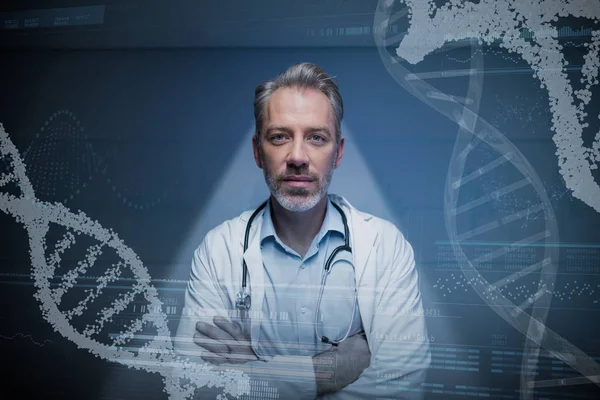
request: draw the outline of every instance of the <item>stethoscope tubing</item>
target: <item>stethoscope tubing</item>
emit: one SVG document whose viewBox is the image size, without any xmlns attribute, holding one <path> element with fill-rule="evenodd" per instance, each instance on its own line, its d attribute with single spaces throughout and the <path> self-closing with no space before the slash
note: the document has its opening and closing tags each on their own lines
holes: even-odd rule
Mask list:
<svg viewBox="0 0 600 400">
<path fill-rule="evenodd" d="M 318 329 L 318 317 L 324 289 L 327 277 L 335 256 L 341 251 L 349 251 L 352 255 L 352 249 L 349 243 L 349 230 L 345 214 L 341 208 L 332 201 L 332 204 L 340 214 L 343 222 L 345 237 L 345 241 L 344 245 L 339 246 L 334 249 L 327 259 L 324 265 L 319 293 L 317 301 L 315 316 L 315 334 L 322 342 L 331 344 L 336 346 L 345 340 L 348 336 L 351 330 L 354 321 L 358 295 L 355 289 L 352 315 L 348 329 L 342 339 L 338 340 L 331 340 L 325 336 L 320 335 Z M 250 295 L 247 289 L 247 279 L 248 271 L 245 259 L 243 259 L 242 286 L 240 293 L 238 293 L 238 300 L 235 305 L 242 310 L 249 310 L 251 306 L 250 303 Z M 268 200 L 267 198 L 253 213 L 250 217 L 245 231 L 243 253 L 247 251 L 250 230 L 253 221 L 260 211 L 266 207 Z"/>
</svg>

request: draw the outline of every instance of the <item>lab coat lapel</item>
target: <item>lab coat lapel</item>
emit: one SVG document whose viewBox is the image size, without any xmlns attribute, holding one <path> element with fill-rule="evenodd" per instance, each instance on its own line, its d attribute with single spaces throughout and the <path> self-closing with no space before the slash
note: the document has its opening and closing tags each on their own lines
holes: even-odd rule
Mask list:
<svg viewBox="0 0 600 400">
<path fill-rule="evenodd" d="M 355 263 L 355 280 L 358 297 L 358 304 L 364 331 L 371 332 L 373 302 L 374 299 L 372 289 L 375 285 L 376 272 L 373 268 L 373 263 L 369 261 L 371 257 L 374 257 L 375 245 L 379 232 L 374 227 L 375 224 L 368 222 L 373 218 L 371 215 L 363 213 L 348 204 L 350 229 L 351 233 L 351 244 L 353 251 Z"/>
<path fill-rule="evenodd" d="M 371 215 L 360 212 L 355 208 L 342 196 L 334 194 L 330 194 L 330 199 L 334 202 L 342 207 L 348 219 L 350 234 L 350 240 L 354 259 L 355 277 L 356 285 L 358 289 L 363 279 L 367 264 L 379 232 L 373 228 L 373 224 L 367 223 L 372 219 Z"/>
<path fill-rule="evenodd" d="M 355 269 L 357 290 L 361 285 L 367 266 L 368 261 L 374 248 L 374 246 L 378 233 L 372 228 L 372 224 L 368 224 L 367 221 L 372 218 L 363 214 L 354 209 L 352 209 L 350 213 L 351 235 L 351 243 L 355 261 Z"/>
<path fill-rule="evenodd" d="M 249 316 L 251 320 L 251 341 L 254 348 L 258 345 L 258 340 L 264 293 L 264 273 L 262 255 L 260 247 L 260 227 L 262 224 L 263 210 L 255 218 L 252 224 L 249 240 L 248 248 L 243 255 L 245 261 L 248 269 L 248 277 L 247 288 L 249 288 L 251 297 L 251 308 Z M 245 230 L 247 222 L 247 217 L 243 224 L 240 246 L 243 251 L 243 234 Z"/>
</svg>

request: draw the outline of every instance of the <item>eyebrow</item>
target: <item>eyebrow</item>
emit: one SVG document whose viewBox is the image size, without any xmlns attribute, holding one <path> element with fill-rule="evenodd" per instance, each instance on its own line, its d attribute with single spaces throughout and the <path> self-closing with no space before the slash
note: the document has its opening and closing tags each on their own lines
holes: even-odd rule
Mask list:
<svg viewBox="0 0 600 400">
<path fill-rule="evenodd" d="M 311 127 L 306 129 L 307 134 L 308 133 L 324 133 L 328 135 L 329 136 L 331 136 L 331 133 L 328 127 L 324 126 L 317 126 L 315 127 Z M 293 131 L 287 127 L 283 126 L 272 126 L 268 128 L 267 127 L 266 134 L 268 134 L 274 131 L 283 131 L 287 133 L 291 133 Z"/>
</svg>

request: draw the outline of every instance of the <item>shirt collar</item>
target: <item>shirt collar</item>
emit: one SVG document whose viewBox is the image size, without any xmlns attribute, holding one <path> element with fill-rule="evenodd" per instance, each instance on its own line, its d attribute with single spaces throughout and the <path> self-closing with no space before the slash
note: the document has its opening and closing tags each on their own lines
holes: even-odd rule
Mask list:
<svg viewBox="0 0 600 400">
<path fill-rule="evenodd" d="M 334 207 L 330 199 L 328 199 L 327 204 L 325 217 L 319 233 L 317 235 L 318 242 L 330 231 L 339 232 L 344 238 L 344 227 L 342 218 L 339 212 Z M 269 200 L 264 210 L 260 234 L 260 242 L 262 243 L 264 239 L 271 236 L 275 236 L 275 230 L 271 216 L 271 211 L 270 200 Z"/>
</svg>

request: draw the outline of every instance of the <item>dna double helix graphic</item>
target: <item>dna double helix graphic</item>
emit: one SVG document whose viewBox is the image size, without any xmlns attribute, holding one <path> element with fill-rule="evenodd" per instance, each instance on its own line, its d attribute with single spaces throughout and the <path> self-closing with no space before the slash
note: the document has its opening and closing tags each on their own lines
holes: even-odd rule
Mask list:
<svg viewBox="0 0 600 400">
<path fill-rule="evenodd" d="M 532 399 L 534 388 L 594 382 L 600 386 L 600 364 L 545 325 L 552 297 L 559 259 L 558 247 L 551 244 L 559 242 L 557 223 L 554 212 L 540 178 L 520 150 L 494 127 L 478 115 L 483 83 L 482 43 L 502 39 L 503 47 L 513 50 L 531 64 L 549 90 L 551 100 L 563 94 L 554 90 L 566 83 L 559 69 L 543 68 L 558 61 L 551 57 L 537 59 L 530 54 L 536 48 L 522 38 L 517 28 L 524 14 L 531 18 L 528 26 L 535 30 L 544 24 L 535 20 L 534 5 L 529 2 L 510 1 L 450 2 L 438 7 L 431 1 L 401 0 L 380 0 L 375 15 L 373 33 L 383 65 L 398 84 L 414 96 L 457 124 L 459 128 L 447 176 L 444 209 L 447 232 L 460 268 L 473 289 L 497 314 L 526 337 L 521 376 L 521 399 Z M 582 127 L 582 121 L 573 120 L 563 98 L 550 105 L 553 112 L 561 173 L 575 196 L 596 210 L 600 210 L 599 188 L 591 176 L 592 165 L 587 168 L 583 165 L 586 157 L 593 161 L 597 156 L 595 147 L 586 152 L 579 144 L 581 132 L 572 127 Z M 514 249 L 531 244 L 537 245 L 536 260 L 521 269 L 490 281 L 480 271 L 482 265 L 493 263 L 502 264 L 502 259 Z M 584 376 L 576 378 L 539 381 L 529 368 L 539 357 L 540 349 L 561 360 Z M 537 291 L 521 304 L 514 304 L 503 295 L 500 289 L 525 279 L 537 279 Z M 569 2 L 544 11 L 599 19 L 600 6 L 586 2 Z M 590 88 L 598 81 L 588 69 L 597 64 L 599 36 L 595 34 L 583 70 L 585 89 L 576 94 L 585 105 Z M 449 52 L 470 50 L 470 64 L 468 68 L 442 70 L 431 58 Z M 473 240 L 485 243 L 507 243 L 484 254 L 478 254 L 468 243 Z M 551 38 L 535 38 L 550 50 L 558 50 L 555 41 Z M 497 203 L 511 201 L 520 207 L 495 207 Z M 532 219 L 526 224 L 521 223 L 525 219 Z"/>
<path fill-rule="evenodd" d="M 165 313 L 148 271 L 134 251 L 123 243 L 116 233 L 103 227 L 82 212 L 74 213 L 60 203 L 52 203 L 39 201 L 27 176 L 25 166 L 18 151 L 0 123 L 0 158 L 5 166 L 0 175 L 0 210 L 12 216 L 25 227 L 28 234 L 33 279 L 43 318 L 59 333 L 82 349 L 111 362 L 117 362 L 130 367 L 162 375 L 165 389 L 171 400 L 190 398 L 199 387 L 223 387 L 224 391 L 219 397 L 224 398 L 227 394 L 238 396 L 249 388 L 248 378 L 239 371 L 217 371 L 207 364 L 195 362 L 175 352 Z M 63 301 L 75 288 L 76 280 L 90 271 L 103 253 L 111 251 L 120 259 L 104 269 L 104 274 L 96 279 L 95 285 L 75 307 L 67 309 Z M 140 297 L 145 301 L 147 311 L 132 321 L 117 335 L 100 335 L 111 321 L 124 313 L 128 305 Z M 102 307 L 95 315 L 90 315 L 93 304 L 109 298 L 105 288 L 127 272 L 133 276 L 135 283 L 106 307 Z M 88 246 L 82 259 L 74 265 L 61 257 L 82 238 L 93 239 L 95 244 Z M 65 232 L 54 246 L 46 245 L 47 234 L 54 225 L 65 228 Z M 142 328 L 153 327 L 154 335 L 140 335 Z M 60 269 L 62 278 L 56 286 L 51 284 Z M 93 323 L 83 324 L 77 321 L 91 318 Z"/>
<path fill-rule="evenodd" d="M 127 173 L 119 172 L 118 165 L 122 165 L 123 159 L 131 160 L 131 156 L 119 153 L 128 151 L 126 146 L 112 146 L 110 150 L 104 150 L 95 141 L 82 122 L 71 110 L 64 108 L 51 113 L 30 142 L 21 153 L 21 157 L 28 167 L 28 178 L 35 188 L 38 199 L 59 200 L 65 205 L 70 205 L 92 185 L 103 181 L 108 189 L 124 206 L 137 210 L 149 210 L 161 204 L 168 196 L 169 189 L 166 185 L 146 185 L 139 175 L 139 168 L 127 168 Z M 162 179 L 170 185 L 177 184 L 177 177 Z M 143 158 L 150 158 L 155 155 L 137 154 Z M 165 148 L 161 146 L 161 151 L 166 152 Z M 141 168 L 145 166 L 135 164 Z"/>
</svg>

